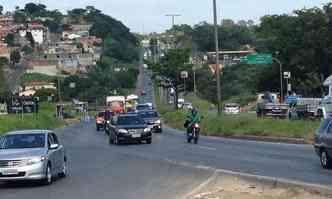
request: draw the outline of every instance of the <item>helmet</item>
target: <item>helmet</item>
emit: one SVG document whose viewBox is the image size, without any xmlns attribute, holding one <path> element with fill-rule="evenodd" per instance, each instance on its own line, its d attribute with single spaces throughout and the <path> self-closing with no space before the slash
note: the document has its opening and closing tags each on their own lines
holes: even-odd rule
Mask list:
<svg viewBox="0 0 332 199">
<path fill-rule="evenodd" d="M 191 110 L 192 113 L 195 114 L 199 111 L 194 107 L 192 107 Z"/>
</svg>

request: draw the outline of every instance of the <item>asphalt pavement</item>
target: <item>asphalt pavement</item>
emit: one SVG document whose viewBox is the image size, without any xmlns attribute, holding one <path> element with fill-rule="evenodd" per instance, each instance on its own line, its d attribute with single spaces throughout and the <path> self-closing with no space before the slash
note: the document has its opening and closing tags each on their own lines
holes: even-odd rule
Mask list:
<svg viewBox="0 0 332 199">
<path fill-rule="evenodd" d="M 313 147 L 309 145 L 301 145 L 269 143 L 206 137 L 201 137 L 198 145 L 187 144 L 184 133 L 170 128 L 165 128 L 162 134 L 154 134 L 152 145 L 142 144 L 137 144 L 116 146 L 108 144 L 107 136 L 102 132 L 97 132 L 93 122 L 76 124 L 67 128 L 56 130 L 68 151 L 70 175 L 66 178 L 57 180 L 52 186 L 39 186 L 38 184 L 22 183 L 0 184 L 0 199 L 40 198 L 87 199 L 95 198 L 100 199 L 113 198 L 117 199 L 158 198 L 180 198 L 205 181 L 213 174 L 213 169 L 222 169 L 252 174 L 289 179 L 304 182 L 332 186 L 332 171 L 324 170 L 320 167 L 318 158 L 314 152 Z M 142 102 L 152 101 L 153 89 L 149 87 L 150 78 L 145 75 L 144 84 L 148 94 L 142 98 Z"/>
</svg>

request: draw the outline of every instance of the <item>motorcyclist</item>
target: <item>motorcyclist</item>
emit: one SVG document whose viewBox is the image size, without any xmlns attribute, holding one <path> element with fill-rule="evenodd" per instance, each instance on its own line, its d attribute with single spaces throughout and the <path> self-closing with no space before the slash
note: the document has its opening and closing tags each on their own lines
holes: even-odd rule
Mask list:
<svg viewBox="0 0 332 199">
<path fill-rule="evenodd" d="M 188 134 L 192 132 L 192 128 L 194 124 L 199 124 L 201 120 L 201 117 L 197 109 L 193 107 L 194 108 L 189 109 L 189 111 L 186 117 L 185 127 L 187 128 L 187 132 Z"/>
</svg>

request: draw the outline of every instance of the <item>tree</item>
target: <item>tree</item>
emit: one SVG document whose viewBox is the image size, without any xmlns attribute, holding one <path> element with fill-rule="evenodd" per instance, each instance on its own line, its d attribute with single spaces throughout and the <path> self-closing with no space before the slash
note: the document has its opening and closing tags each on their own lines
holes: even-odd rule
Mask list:
<svg viewBox="0 0 332 199">
<path fill-rule="evenodd" d="M 1 4 L 0 7 L 0 15 L 2 15 L 4 8 Z"/>
<path fill-rule="evenodd" d="M 25 45 L 22 49 L 22 53 L 23 51 L 25 55 L 29 55 L 33 53 L 33 49 L 30 47 Z"/>
<path fill-rule="evenodd" d="M 188 49 L 170 49 L 165 55 L 158 64 L 154 65 L 153 69 L 159 76 L 163 77 L 164 81 L 167 81 L 174 90 L 175 91 L 175 95 L 174 99 L 175 103 L 174 102 L 176 110 L 177 109 L 177 105 L 179 90 L 180 85 L 184 84 L 183 83 L 183 82 L 180 75 L 182 70 L 183 71 L 190 71 L 193 65 L 189 64 L 188 65 L 190 52 Z"/>
<path fill-rule="evenodd" d="M 23 11 L 25 10 L 21 10 L 17 9 L 14 13 L 13 18 L 15 23 L 26 23 L 27 21 L 27 17 L 25 12 Z M 18 6 L 17 8 L 19 8 Z"/>
<path fill-rule="evenodd" d="M 46 6 L 42 4 L 27 3 L 24 8 L 24 10 L 28 15 L 36 17 L 36 16 L 40 16 L 42 14 L 46 11 Z"/>
<path fill-rule="evenodd" d="M 8 95 L 9 94 L 9 90 L 6 78 L 5 78 L 6 76 L 4 72 L 4 68 L 7 64 L 8 66 L 8 60 L 5 58 L 0 58 L 0 83 L 1 81 L 0 88 L 0 97 L 3 97 Z"/>
<path fill-rule="evenodd" d="M 19 63 L 20 62 L 21 56 L 20 52 L 17 50 L 15 50 L 11 52 L 10 57 L 11 62 L 15 64 L 15 63 Z"/>
<path fill-rule="evenodd" d="M 5 43 L 9 44 L 7 45 L 11 47 L 14 46 L 14 42 L 15 38 L 14 34 L 10 33 L 5 37 Z"/>
<path fill-rule="evenodd" d="M 327 78 L 332 72 L 332 36 L 331 38 L 332 31 L 331 24 L 332 9 L 331 4 L 326 4 L 323 9 L 317 8 L 296 10 L 293 15 L 278 15 L 266 16 L 261 19 L 261 25 L 256 30 L 259 43 L 257 50 L 272 53 L 279 51 L 279 58 L 284 64 L 284 70 L 292 72 L 292 85 L 296 92 L 306 96 L 317 96 L 321 97 L 324 91 L 322 84 L 325 78 Z M 277 88 L 279 83 L 276 81 L 272 87 Z M 267 81 L 261 83 L 268 85 Z"/>
</svg>

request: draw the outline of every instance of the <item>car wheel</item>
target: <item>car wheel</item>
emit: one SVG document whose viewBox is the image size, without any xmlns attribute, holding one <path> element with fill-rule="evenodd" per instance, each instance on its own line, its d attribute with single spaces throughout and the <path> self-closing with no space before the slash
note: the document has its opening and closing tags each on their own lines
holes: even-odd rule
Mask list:
<svg viewBox="0 0 332 199">
<path fill-rule="evenodd" d="M 195 144 L 198 144 L 198 138 L 195 138 L 194 141 Z"/>
<path fill-rule="evenodd" d="M 59 173 L 59 177 L 62 177 L 63 178 L 67 176 L 68 175 L 67 162 L 66 157 L 63 162 L 62 169 L 63 170 Z"/>
<path fill-rule="evenodd" d="M 331 159 L 328 154 L 325 150 L 322 150 L 320 157 L 321 165 L 324 169 L 330 169 L 332 164 L 331 163 Z"/>
<path fill-rule="evenodd" d="M 187 143 L 191 143 L 191 139 L 189 138 L 187 138 Z"/>
<path fill-rule="evenodd" d="M 146 142 L 148 144 L 152 144 L 152 139 L 150 138 L 151 139 L 147 139 Z"/>
<path fill-rule="evenodd" d="M 100 131 L 100 128 L 97 124 L 96 130 L 99 131 Z"/>
<path fill-rule="evenodd" d="M 52 184 L 53 179 L 52 178 L 52 174 L 51 165 L 49 164 L 47 164 L 47 167 L 45 173 L 45 177 L 42 182 L 44 185 L 48 185 Z"/>
</svg>

